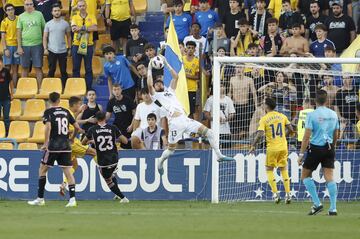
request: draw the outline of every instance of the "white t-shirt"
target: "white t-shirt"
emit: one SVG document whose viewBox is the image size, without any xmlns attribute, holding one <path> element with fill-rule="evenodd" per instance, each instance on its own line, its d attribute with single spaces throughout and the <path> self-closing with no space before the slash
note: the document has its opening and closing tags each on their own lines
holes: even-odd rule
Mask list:
<svg viewBox="0 0 360 239">
<path fill-rule="evenodd" d="M 181 104 L 177 98 L 176 95 L 175 90 L 170 87 L 166 87 L 164 91 L 162 92 L 155 92 L 155 94 L 151 96 L 155 104 L 155 100 L 159 101 L 166 113 L 166 116 L 168 119 L 172 117 L 172 115 L 176 112 L 186 115 L 182 105 Z"/>
<path fill-rule="evenodd" d="M 223 118 L 228 118 L 230 114 L 234 114 L 235 112 L 235 110 L 233 102 L 231 98 L 227 96 L 224 96 L 224 97 L 220 99 L 220 117 Z M 220 124 L 220 134 L 231 134 L 229 121 L 224 123 Z M 211 116 L 212 115 L 213 101 L 213 96 L 210 96 L 207 100 L 204 107 L 204 111 L 210 112 Z M 213 123 L 212 121 L 211 124 Z"/>
<path fill-rule="evenodd" d="M 159 108 L 153 101 L 151 104 L 146 104 L 145 102 L 141 102 L 143 103 L 138 104 L 134 118 L 134 119 L 139 120 L 140 120 L 140 128 L 142 128 L 143 129 L 148 127 L 147 118 L 148 114 L 153 113 L 156 115 L 157 119 L 157 124 L 160 128 L 160 121 L 162 117 L 166 117 L 166 113 L 163 109 Z"/>
<path fill-rule="evenodd" d="M 202 36 L 201 37 L 200 39 L 196 39 L 192 36 L 194 35 L 189 35 L 191 36 L 188 36 L 184 38 L 183 42 L 186 48 L 186 43 L 189 41 L 194 41 L 196 43 L 195 56 L 198 57 L 199 57 L 200 45 L 201 42 L 202 46 L 202 53 L 205 53 L 206 47 L 206 38 Z"/>
</svg>

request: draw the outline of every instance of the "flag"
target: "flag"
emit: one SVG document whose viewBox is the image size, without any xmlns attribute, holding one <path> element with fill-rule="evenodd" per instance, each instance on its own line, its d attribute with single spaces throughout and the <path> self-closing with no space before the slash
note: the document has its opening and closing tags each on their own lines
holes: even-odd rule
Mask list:
<svg viewBox="0 0 360 239">
<path fill-rule="evenodd" d="M 165 51 L 165 57 L 168 62 L 171 66 L 178 74 L 179 77 L 176 90 L 176 95 L 182 105 L 187 115 L 190 112 L 189 105 L 188 93 L 186 76 L 183 63 L 177 36 L 171 14 L 170 16 L 170 20 L 168 34 Z M 169 88 L 172 78 L 169 70 L 165 68 L 164 73 L 164 85 Z"/>
<path fill-rule="evenodd" d="M 360 57 L 360 35 L 357 36 L 357 37 L 346 50 L 342 53 L 340 57 L 343 58 L 351 58 Z M 358 73 L 359 71 L 359 64 L 342 64 L 342 69 L 344 73 Z"/>
</svg>

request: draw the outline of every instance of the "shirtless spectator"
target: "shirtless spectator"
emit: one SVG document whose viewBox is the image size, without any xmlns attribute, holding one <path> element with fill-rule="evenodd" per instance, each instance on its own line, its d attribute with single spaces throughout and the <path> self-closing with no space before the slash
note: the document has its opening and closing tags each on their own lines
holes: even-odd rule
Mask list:
<svg viewBox="0 0 360 239">
<path fill-rule="evenodd" d="M 332 109 L 334 108 L 334 101 L 336 97 L 336 93 L 338 92 L 339 88 L 333 84 L 334 81 L 333 76 L 329 75 L 324 75 L 323 78 L 324 87 L 322 88 L 321 89 L 326 91 L 328 96 L 328 101 L 326 105 L 328 107 Z"/>
<path fill-rule="evenodd" d="M 309 44 L 307 40 L 303 37 L 301 35 L 301 28 L 300 24 L 297 23 L 293 25 L 292 30 L 293 35 L 290 37 L 286 38 L 284 44 L 280 50 L 280 54 L 284 56 L 306 56 L 309 52 Z"/>
<path fill-rule="evenodd" d="M 244 67 L 240 66 L 237 66 L 236 71 L 236 75 L 230 79 L 230 84 L 229 97 L 233 100 L 236 114 L 232 123 L 232 132 L 237 135 L 241 137 L 247 134 L 251 118 L 257 104 L 257 95 L 253 79 L 244 75 Z"/>
</svg>

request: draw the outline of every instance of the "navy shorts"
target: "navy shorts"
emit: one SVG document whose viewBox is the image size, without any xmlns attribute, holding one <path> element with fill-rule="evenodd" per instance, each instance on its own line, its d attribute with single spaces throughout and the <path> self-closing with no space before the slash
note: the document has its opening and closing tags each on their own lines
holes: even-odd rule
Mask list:
<svg viewBox="0 0 360 239">
<path fill-rule="evenodd" d="M 53 167 L 55 161 L 57 162 L 59 167 L 72 167 L 71 154 L 71 152 L 53 152 L 45 151 L 45 152 L 41 161 L 41 163 L 50 167 Z"/>
</svg>

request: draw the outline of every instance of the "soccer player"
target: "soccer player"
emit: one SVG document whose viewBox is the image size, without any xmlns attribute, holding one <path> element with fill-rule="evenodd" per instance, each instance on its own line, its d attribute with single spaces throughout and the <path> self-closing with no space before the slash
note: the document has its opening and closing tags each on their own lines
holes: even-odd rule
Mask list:
<svg viewBox="0 0 360 239">
<path fill-rule="evenodd" d="M 182 138 L 183 133 L 197 133 L 201 135 L 206 136 L 211 146 L 215 151 L 219 162 L 224 161 L 231 161 L 235 159 L 225 156 L 220 152 L 218 144 L 215 139 L 212 130 L 207 128 L 207 127 L 196 121 L 187 117 L 181 104 L 177 98 L 175 92 L 178 81 L 178 75 L 163 56 L 159 55 L 163 60 L 165 67 L 167 67 L 171 73 L 172 79 L 169 87 L 165 88 L 162 80 L 158 78 L 155 82 L 153 82 L 152 71 L 152 63 L 153 59 L 151 59 L 148 68 L 147 84 L 149 89 L 149 93 L 151 94 L 154 101 L 158 106 L 163 108 L 166 112 L 166 116 L 169 123 L 168 147 L 162 154 L 158 163 L 158 171 L 161 175 L 164 173 L 163 164 L 175 151 L 177 142 Z"/>
<path fill-rule="evenodd" d="M 313 171 L 317 169 L 317 168 L 320 163 L 323 170 L 324 177 L 327 183 L 326 185 L 330 196 L 330 207 L 328 215 L 333 216 L 337 215 L 336 205 L 337 187 L 333 177 L 333 173 L 335 157 L 335 149 L 339 131 L 339 120 L 336 112 L 326 107 L 327 97 L 327 93 L 323 90 L 319 90 L 316 95 L 316 101 L 317 109 L 307 115 L 305 126 L 305 133 L 302 142 L 298 160 L 299 165 L 303 164 L 302 174 L 301 177 L 305 185 L 307 190 L 310 194 L 314 204 L 311 209 L 308 215 L 315 215 L 323 210 L 323 206 L 321 203 L 317 194 L 316 187 L 311 177 Z M 304 161 L 304 153 L 307 148 L 307 155 Z"/>
<path fill-rule="evenodd" d="M 110 125 L 106 124 L 106 112 L 98 111 L 95 116 L 98 122 L 96 126 L 91 127 L 86 134 L 82 141 L 82 145 L 87 145 L 91 139 L 94 141 L 95 146 L 98 157 L 97 162 L 100 173 L 105 180 L 109 188 L 115 195 L 121 199 L 119 203 L 128 203 L 129 201 L 121 192 L 118 186 L 117 180 L 114 173 L 117 168 L 118 160 L 118 151 L 116 145 L 117 140 L 120 139 L 123 143 L 127 144 L 127 138 L 121 134 L 120 130 L 114 125 Z"/>
<path fill-rule="evenodd" d="M 269 184 L 273 193 L 273 198 L 275 203 L 280 203 L 281 199 L 280 195 L 277 188 L 276 181 L 274 174 L 274 168 L 280 168 L 281 173 L 286 194 L 285 199 L 286 204 L 289 204 L 291 201 L 290 188 L 290 179 L 288 173 L 287 163 L 288 159 L 288 147 L 286 137 L 286 129 L 288 129 L 288 132 L 294 132 L 289 120 L 285 115 L 278 112 L 274 110 L 276 107 L 276 101 L 270 98 L 265 98 L 265 110 L 267 114 L 260 119 L 258 130 L 253 143 L 250 149 L 249 153 L 253 153 L 259 140 L 265 135 L 266 139 L 267 148 L 266 157 L 266 161 L 265 165 Z"/>
<path fill-rule="evenodd" d="M 38 195 L 37 199 L 28 202 L 29 205 L 40 206 L 45 205 L 44 194 L 47 170 L 55 165 L 54 164 L 55 160 L 62 169 L 68 181 L 69 189 L 70 199 L 66 207 L 73 207 L 77 206 L 75 198 L 75 181 L 72 173 L 71 172 L 72 165 L 71 158 L 71 152 L 70 141 L 73 139 L 69 139 L 69 124 L 74 125 L 74 133 L 72 136 L 76 135 L 77 131 L 82 132 L 83 131 L 68 110 L 59 106 L 60 100 L 60 94 L 55 92 L 49 93 L 49 99 L 51 107 L 44 111 L 43 121 L 45 125 L 45 142 L 41 149 L 45 151 L 43 158 L 42 158 L 39 170 Z"/>
<path fill-rule="evenodd" d="M 70 170 L 71 173 L 74 174 L 78 166 L 77 159 L 79 157 L 84 157 L 85 155 L 89 155 L 93 157 L 96 157 L 96 151 L 88 145 L 86 146 L 82 145 L 80 140 L 76 137 L 76 133 L 74 130 L 74 127 L 70 125 L 69 130 L 70 138 L 74 140 L 73 141 L 71 145 L 71 156 L 72 166 Z M 80 112 L 80 109 L 82 102 L 80 98 L 75 96 L 71 96 L 69 100 L 69 111 L 71 115 L 75 120 Z M 60 187 L 60 191 L 59 192 L 61 196 L 65 196 L 65 192 L 68 182 L 66 177 L 64 177 L 64 180 Z M 83 121 L 77 121 L 79 125 L 80 124 L 86 122 L 86 120 L 81 120 Z"/>
</svg>

